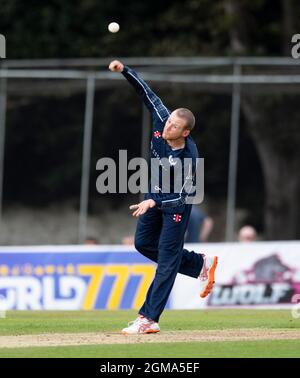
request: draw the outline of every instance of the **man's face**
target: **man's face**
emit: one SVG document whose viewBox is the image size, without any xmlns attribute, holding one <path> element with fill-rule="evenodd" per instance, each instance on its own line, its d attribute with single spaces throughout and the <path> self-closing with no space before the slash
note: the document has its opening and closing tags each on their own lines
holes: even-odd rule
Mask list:
<svg viewBox="0 0 300 378">
<path fill-rule="evenodd" d="M 166 140 L 174 140 L 179 139 L 179 138 L 188 136 L 190 131 L 185 127 L 186 125 L 186 121 L 176 115 L 176 110 L 170 114 L 170 115 L 165 124 L 162 135 L 162 138 Z"/>
</svg>

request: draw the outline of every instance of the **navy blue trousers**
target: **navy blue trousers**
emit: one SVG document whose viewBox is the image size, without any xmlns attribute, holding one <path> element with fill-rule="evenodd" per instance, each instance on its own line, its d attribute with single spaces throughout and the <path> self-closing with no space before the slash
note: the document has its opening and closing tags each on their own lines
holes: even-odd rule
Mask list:
<svg viewBox="0 0 300 378">
<path fill-rule="evenodd" d="M 186 205 L 184 213 L 180 214 L 170 213 L 165 213 L 157 208 L 151 208 L 146 213 L 139 217 L 135 235 L 135 247 L 140 253 L 153 261 L 157 262 L 157 267 L 154 279 L 148 290 L 145 302 L 138 313 L 157 322 L 160 316 L 163 311 L 174 283 L 177 273 L 181 273 L 191 277 L 198 278 L 203 264 L 203 260 L 202 255 L 194 252 L 183 249 L 184 237 L 190 215 L 191 205 Z"/>
</svg>

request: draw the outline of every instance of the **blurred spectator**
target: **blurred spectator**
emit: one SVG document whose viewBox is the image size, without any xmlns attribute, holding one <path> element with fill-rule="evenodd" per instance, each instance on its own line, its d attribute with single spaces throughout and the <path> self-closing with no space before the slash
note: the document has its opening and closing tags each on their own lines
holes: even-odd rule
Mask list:
<svg viewBox="0 0 300 378">
<path fill-rule="evenodd" d="M 84 242 L 85 245 L 96 245 L 98 244 L 98 240 L 96 238 L 92 237 L 87 237 Z"/>
<path fill-rule="evenodd" d="M 239 231 L 238 238 L 239 242 L 253 242 L 257 240 L 257 233 L 254 227 L 253 227 L 249 225 L 245 225 L 247 226 L 243 226 Z"/>
<path fill-rule="evenodd" d="M 130 235 L 128 236 L 126 236 L 122 238 L 122 244 L 125 245 L 134 245 L 134 236 Z"/>
<path fill-rule="evenodd" d="M 203 212 L 196 206 L 192 206 L 191 213 L 187 230 L 185 242 L 188 243 L 193 243 L 206 242 L 213 228 L 214 224 L 212 218 L 208 216 Z"/>
</svg>

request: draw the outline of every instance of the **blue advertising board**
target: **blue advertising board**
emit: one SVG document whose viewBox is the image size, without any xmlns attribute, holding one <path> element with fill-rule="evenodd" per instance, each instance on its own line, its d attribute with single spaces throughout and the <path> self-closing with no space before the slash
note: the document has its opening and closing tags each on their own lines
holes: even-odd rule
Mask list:
<svg viewBox="0 0 300 378">
<path fill-rule="evenodd" d="M 104 309 L 137 309 L 143 304 L 147 290 L 155 274 L 155 265 L 134 250 L 129 250 L 122 247 L 81 247 L 73 246 L 57 247 L 38 247 L 0 248 L 0 298 L 1 308 L 8 310 L 81 310 Z"/>
</svg>

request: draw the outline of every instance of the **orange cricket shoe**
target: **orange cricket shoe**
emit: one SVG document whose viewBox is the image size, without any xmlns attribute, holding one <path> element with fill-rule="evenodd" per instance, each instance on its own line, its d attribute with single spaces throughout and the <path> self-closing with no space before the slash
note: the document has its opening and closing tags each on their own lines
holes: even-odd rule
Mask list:
<svg viewBox="0 0 300 378">
<path fill-rule="evenodd" d="M 200 295 L 201 298 L 205 298 L 208 294 L 209 295 L 213 288 L 215 281 L 215 272 L 217 267 L 218 261 L 218 257 L 216 256 L 211 257 L 203 255 L 203 266 L 199 276 L 199 278 L 202 284 Z"/>
</svg>

